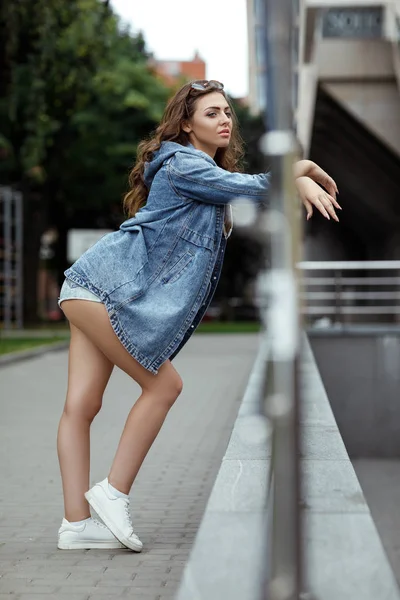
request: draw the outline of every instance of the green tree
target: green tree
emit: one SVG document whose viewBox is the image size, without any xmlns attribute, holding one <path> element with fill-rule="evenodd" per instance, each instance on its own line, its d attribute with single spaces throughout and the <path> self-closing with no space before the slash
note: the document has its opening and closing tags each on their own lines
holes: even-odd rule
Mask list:
<svg viewBox="0 0 400 600">
<path fill-rule="evenodd" d="M 252 319 L 256 313 L 253 303 L 251 286 L 264 263 L 266 250 L 259 240 L 254 238 L 249 230 L 244 230 L 236 226 L 228 242 L 222 273 L 214 301 L 219 304 L 221 311 L 221 320 Z M 247 106 L 233 99 L 233 104 L 240 126 L 241 134 L 245 143 L 245 155 L 243 167 L 246 173 L 261 173 L 267 170 L 264 157 L 259 148 L 260 140 L 266 130 L 262 115 L 252 115 Z M 232 303 L 232 298 L 236 298 L 236 308 Z"/>
<path fill-rule="evenodd" d="M 99 0 L 2 0 L 0 4 L 0 76 L 3 83 L 0 93 L 0 182 L 20 187 L 24 194 L 25 228 L 24 232 L 26 309 L 28 321 L 36 315 L 35 292 L 39 237 L 47 218 L 63 223 L 66 217 L 83 204 L 89 208 L 104 207 L 120 201 L 127 172 L 135 158 L 137 144 L 155 125 L 162 113 L 169 90 L 149 71 L 143 39 L 123 30 L 108 4 Z"/>
<path fill-rule="evenodd" d="M 260 142 L 261 138 L 266 131 L 264 119 L 261 114 L 252 114 L 247 105 L 235 99 L 232 99 L 233 106 L 239 122 L 241 134 L 245 144 L 245 155 L 244 168 L 247 173 L 260 173 L 266 171 L 266 166 L 264 157 L 260 150 Z"/>
</svg>

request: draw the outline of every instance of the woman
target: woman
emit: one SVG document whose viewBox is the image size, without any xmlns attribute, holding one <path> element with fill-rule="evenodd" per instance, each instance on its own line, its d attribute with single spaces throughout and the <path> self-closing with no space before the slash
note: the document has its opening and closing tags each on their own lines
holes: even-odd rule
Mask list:
<svg viewBox="0 0 400 600">
<path fill-rule="evenodd" d="M 237 172 L 241 149 L 241 142 L 233 111 L 220 82 L 203 80 L 185 84 L 169 102 L 163 118 L 152 139 L 140 145 L 136 164 L 130 176 L 131 189 L 124 201 L 129 217 L 116 232 L 108 234 L 88 250 L 65 273 L 66 279 L 60 294 L 60 304 L 70 324 L 71 335 L 67 397 L 58 432 L 58 449 L 65 504 L 65 518 L 59 531 L 58 547 L 63 549 L 127 547 L 139 553 L 143 545 L 134 533 L 129 511 L 129 492 L 142 463 L 160 429 L 169 410 L 182 390 L 182 381 L 171 362 L 199 324 L 213 296 L 220 274 L 226 242 L 231 229 L 230 201 L 241 195 L 262 203 L 269 185 L 269 174 L 248 175 Z M 139 383 L 142 393 L 129 413 L 109 475 L 89 490 L 89 431 L 91 423 L 101 407 L 102 396 L 115 364 Z M 335 200 L 335 182 L 311 161 L 301 161 L 295 165 L 296 187 L 310 217 L 314 205 L 327 217 L 337 219 L 334 207 L 340 208 Z M 106 525 L 90 518 L 90 504 Z M 324 192 L 310 177 L 323 184 L 330 194 Z"/>
</svg>

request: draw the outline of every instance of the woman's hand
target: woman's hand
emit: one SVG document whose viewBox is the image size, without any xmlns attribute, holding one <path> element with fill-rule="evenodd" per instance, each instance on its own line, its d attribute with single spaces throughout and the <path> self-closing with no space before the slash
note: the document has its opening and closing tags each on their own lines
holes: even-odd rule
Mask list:
<svg viewBox="0 0 400 600">
<path fill-rule="evenodd" d="M 339 221 L 334 207 L 341 209 L 335 198 L 331 195 L 323 190 L 318 184 L 309 177 L 301 176 L 296 178 L 295 183 L 297 191 L 307 211 L 307 221 L 313 216 L 313 207 L 315 206 L 322 214 L 325 218 L 330 219 L 330 215 L 335 221 Z"/>
<path fill-rule="evenodd" d="M 300 160 L 294 164 L 293 170 L 295 178 L 304 177 L 308 177 L 325 188 L 329 195 L 336 200 L 336 193 L 338 193 L 338 189 L 336 184 L 332 177 L 331 177 L 320 167 L 312 161 L 308 160 Z M 338 204 L 336 208 L 341 208 Z"/>
</svg>

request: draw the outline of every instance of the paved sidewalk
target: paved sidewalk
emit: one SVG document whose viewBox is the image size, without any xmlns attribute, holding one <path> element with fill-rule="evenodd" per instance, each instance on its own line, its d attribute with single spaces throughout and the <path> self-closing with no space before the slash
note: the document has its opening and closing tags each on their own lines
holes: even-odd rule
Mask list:
<svg viewBox="0 0 400 600">
<path fill-rule="evenodd" d="M 67 352 L 59 352 L 1 368 L 0 380 L 0 599 L 37 600 L 51 596 L 55 600 L 85 600 L 128 597 L 135 600 L 166 600 L 174 597 L 209 495 L 226 448 L 257 348 L 257 335 L 211 335 L 197 334 L 174 362 L 184 381 L 184 391 L 169 415 L 134 484 L 131 495 L 134 526 L 144 543 L 143 553 L 135 554 L 126 550 L 106 551 L 60 551 L 56 549 L 56 536 L 62 515 L 62 498 L 56 451 L 56 431 L 65 396 Z M 138 387 L 122 372 L 115 370 L 105 395 L 104 405 L 92 428 L 92 483 L 106 476 L 126 416 L 138 393 Z"/>
<path fill-rule="evenodd" d="M 399 512 L 400 500 L 400 459 L 387 459 L 360 458 L 351 460 L 372 514 L 376 526 L 399 586 L 400 586 L 400 516 Z"/>
</svg>

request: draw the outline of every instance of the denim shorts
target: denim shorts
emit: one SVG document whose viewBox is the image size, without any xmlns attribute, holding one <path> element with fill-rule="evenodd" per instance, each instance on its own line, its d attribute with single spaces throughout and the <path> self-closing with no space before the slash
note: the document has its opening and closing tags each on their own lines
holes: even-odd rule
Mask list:
<svg viewBox="0 0 400 600">
<path fill-rule="evenodd" d="M 67 300 L 74 299 L 87 300 L 100 303 L 102 302 L 100 298 L 96 295 L 89 291 L 85 288 L 77 284 L 66 278 L 61 288 L 60 295 L 58 301 L 58 305 L 61 306 L 62 301 Z"/>
</svg>

